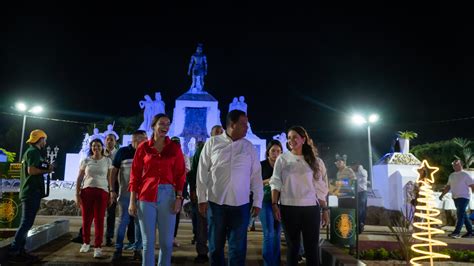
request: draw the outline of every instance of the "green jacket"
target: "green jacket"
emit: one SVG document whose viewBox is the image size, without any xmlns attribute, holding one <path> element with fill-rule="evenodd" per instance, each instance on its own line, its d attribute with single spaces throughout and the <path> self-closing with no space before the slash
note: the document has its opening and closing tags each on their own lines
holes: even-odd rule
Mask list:
<svg viewBox="0 0 474 266">
<path fill-rule="evenodd" d="M 24 200 L 29 198 L 38 193 L 42 197 L 44 197 L 45 189 L 44 183 L 44 179 L 43 175 L 28 175 L 28 167 L 33 166 L 37 168 L 41 168 L 41 165 L 44 160 L 41 156 L 40 151 L 36 146 L 32 145 L 31 144 L 24 154 L 22 161 L 22 168 L 20 182 L 20 200 Z"/>
</svg>

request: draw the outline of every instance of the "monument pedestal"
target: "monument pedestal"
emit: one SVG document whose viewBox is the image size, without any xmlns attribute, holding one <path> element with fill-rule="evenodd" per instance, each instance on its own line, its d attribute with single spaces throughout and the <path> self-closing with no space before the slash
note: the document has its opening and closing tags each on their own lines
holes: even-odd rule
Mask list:
<svg viewBox="0 0 474 266">
<path fill-rule="evenodd" d="M 385 155 L 379 164 L 373 167 L 373 175 L 372 188 L 377 196 L 378 195 L 381 206 L 387 209 L 399 211 L 405 209 L 407 198 L 407 192 L 411 192 L 410 186 L 416 183 L 418 176 L 416 169 L 420 166 L 421 162 L 412 154 L 393 153 Z M 413 182 L 409 184 L 410 181 Z"/>
<path fill-rule="evenodd" d="M 218 108 L 218 101 L 211 95 L 207 93 L 185 93 L 178 98 L 175 102 L 175 107 L 173 113 L 172 125 L 168 134 L 171 137 L 175 136 L 179 137 L 183 140 L 182 143 L 183 151 L 188 155 L 188 144 L 192 137 L 197 141 L 204 141 L 211 136 L 210 135 L 212 127 L 216 125 L 221 125 L 220 118 L 220 112 Z"/>
</svg>

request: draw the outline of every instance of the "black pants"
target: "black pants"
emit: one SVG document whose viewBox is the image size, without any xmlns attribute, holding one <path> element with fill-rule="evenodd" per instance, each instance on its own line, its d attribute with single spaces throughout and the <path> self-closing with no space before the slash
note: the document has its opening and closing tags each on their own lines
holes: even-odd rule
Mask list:
<svg viewBox="0 0 474 266">
<path fill-rule="evenodd" d="M 306 206 L 302 207 L 298 206 L 289 206 L 281 205 L 281 212 L 282 222 L 287 242 L 287 265 L 293 266 L 294 265 L 298 265 L 298 255 L 300 247 L 300 236 L 303 235 L 303 242 L 306 258 L 307 265 L 315 266 L 319 265 L 319 251 L 318 247 L 319 243 L 320 227 L 320 206 Z"/>
<path fill-rule="evenodd" d="M 131 243 L 135 243 L 135 228 L 134 217 L 132 216 L 130 216 L 130 219 L 127 230 L 127 238 L 130 244 Z"/>
<path fill-rule="evenodd" d="M 115 226 L 116 214 L 116 207 L 117 205 L 115 201 L 111 206 L 107 208 L 106 228 L 106 239 L 112 239 L 114 235 Z"/>
</svg>

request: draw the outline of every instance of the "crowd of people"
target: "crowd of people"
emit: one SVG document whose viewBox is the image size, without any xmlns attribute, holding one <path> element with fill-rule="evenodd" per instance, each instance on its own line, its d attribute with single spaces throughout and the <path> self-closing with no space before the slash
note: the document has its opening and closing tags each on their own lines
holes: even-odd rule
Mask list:
<svg viewBox="0 0 474 266">
<path fill-rule="evenodd" d="M 90 141 L 89 156 L 81 161 L 76 190 L 76 202 L 82 213 L 82 225 L 79 238 L 81 245 L 79 252 L 86 253 L 91 251 L 91 227 L 93 221 L 95 230 L 93 250 L 93 258 L 101 258 L 104 235 L 104 221 L 107 225 L 105 233 L 106 245 L 110 246 L 115 234 L 115 250 L 111 262 L 121 261 L 124 248 L 133 250 L 133 260 L 141 260 L 144 266 L 155 265 L 156 229 L 159 246 L 158 265 L 171 265 L 173 246 L 179 246 L 176 240 L 180 213 L 185 197 L 190 199 L 192 208 L 193 242 L 196 247 L 195 263 L 208 263 L 212 265 L 225 265 L 224 246 L 228 244 L 227 265 L 245 265 L 247 249 L 247 231 L 251 217 L 259 217 L 263 233 L 262 252 L 264 265 L 281 265 L 281 235 L 283 231 L 287 245 L 286 259 L 287 265 L 298 265 L 303 249 L 307 265 L 320 265 L 320 228 L 329 224 L 328 201 L 329 182 L 326 167 L 307 131 L 302 126 L 292 126 L 287 132 L 286 153 L 278 140 L 269 141 L 265 155 L 266 159 L 260 162 L 254 147 L 245 137 L 249 126 L 246 113 L 240 110 L 232 110 L 227 114 L 226 127 L 213 126 L 209 141 L 197 143 L 194 158 L 187 158 L 181 149 L 179 138 L 169 138 L 170 118 L 164 114 L 156 115 L 151 124 L 153 134 L 148 140 L 146 131 L 138 130 L 133 133 L 130 146 L 115 149 L 118 136 L 112 133 L 107 135 L 104 144 L 100 138 Z M 47 134 L 41 130 L 34 130 L 27 142 L 30 146 L 23 156 L 22 184 L 20 194 L 22 202 L 22 221 L 11 248 L 12 255 L 33 260 L 38 259 L 24 250 L 26 234 L 32 226 L 44 192 L 43 174 L 51 172 L 53 168 L 49 165 L 44 166 L 40 151 L 46 144 Z M 472 236 L 472 230 L 465 212 L 469 187 L 474 188 L 474 181 L 462 171 L 459 160 L 452 163 L 455 170 L 440 198 L 451 189 L 458 211 L 458 222 L 452 236 L 459 237 L 461 227 L 464 223 L 468 231 L 467 235 Z M 367 171 L 357 162 L 353 162 L 350 167 L 346 166 L 346 157 L 336 157 L 337 180 L 357 180 L 359 205 L 359 234 L 363 231 L 366 213 L 367 193 Z M 121 211 L 117 229 L 115 233 L 115 211 L 117 204 Z M 126 233 L 131 246 L 125 247 L 124 242 Z"/>
</svg>

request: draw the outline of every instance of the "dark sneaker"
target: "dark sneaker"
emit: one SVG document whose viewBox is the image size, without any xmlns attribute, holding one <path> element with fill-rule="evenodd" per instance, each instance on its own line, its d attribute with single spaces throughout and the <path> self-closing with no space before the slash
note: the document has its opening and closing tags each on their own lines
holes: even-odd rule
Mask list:
<svg viewBox="0 0 474 266">
<path fill-rule="evenodd" d="M 461 238 L 461 235 L 458 233 L 450 233 L 452 234 L 448 234 L 448 238 L 449 237 L 457 239 Z"/>
<path fill-rule="evenodd" d="M 464 234 L 460 237 L 465 238 L 473 238 L 474 236 L 474 234 L 472 232 L 468 232 Z"/>
<path fill-rule="evenodd" d="M 194 263 L 201 264 L 207 263 L 209 260 L 208 256 L 206 255 L 199 255 L 194 259 Z"/>
<path fill-rule="evenodd" d="M 112 262 L 116 262 L 120 260 L 122 256 L 122 251 L 120 250 L 115 250 L 115 252 L 113 254 L 112 258 Z"/>
<path fill-rule="evenodd" d="M 107 237 L 105 246 L 110 247 L 114 246 L 113 245 L 112 241 L 109 237 L 108 239 Z"/>
<path fill-rule="evenodd" d="M 133 253 L 133 260 L 141 261 L 142 257 L 142 250 L 134 250 Z"/>
</svg>

